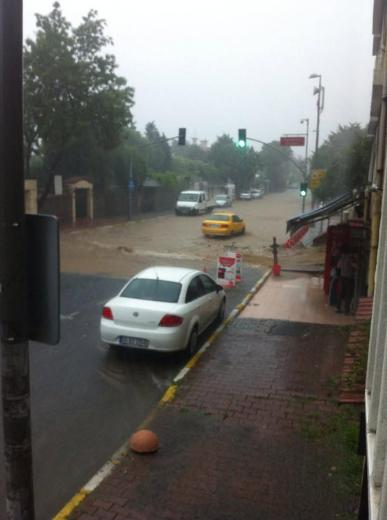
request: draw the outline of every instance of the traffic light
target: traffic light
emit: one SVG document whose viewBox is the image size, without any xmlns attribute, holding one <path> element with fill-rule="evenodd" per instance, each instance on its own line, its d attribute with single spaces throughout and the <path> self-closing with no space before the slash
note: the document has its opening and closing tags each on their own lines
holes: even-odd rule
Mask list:
<svg viewBox="0 0 387 520">
<path fill-rule="evenodd" d="M 246 129 L 239 129 L 238 132 L 238 141 L 237 146 L 240 148 L 246 148 L 247 144 Z"/>
<path fill-rule="evenodd" d="M 179 128 L 178 135 L 178 145 L 185 145 L 186 143 L 186 128 Z"/>
<path fill-rule="evenodd" d="M 306 197 L 307 193 L 308 184 L 307 182 L 303 182 L 299 184 L 301 185 L 300 186 L 299 193 L 301 197 Z"/>
</svg>

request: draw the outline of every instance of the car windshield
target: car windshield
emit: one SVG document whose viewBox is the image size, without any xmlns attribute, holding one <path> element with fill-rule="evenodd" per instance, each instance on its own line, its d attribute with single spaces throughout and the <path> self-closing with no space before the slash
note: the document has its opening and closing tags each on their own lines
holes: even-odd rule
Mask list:
<svg viewBox="0 0 387 520">
<path fill-rule="evenodd" d="M 227 199 L 227 196 L 225 195 L 217 195 L 216 198 L 216 200 L 222 200 L 222 201 Z"/>
<path fill-rule="evenodd" d="M 194 193 L 181 193 L 178 200 L 180 201 L 184 201 L 195 202 L 198 200 L 198 194 Z"/>
<path fill-rule="evenodd" d="M 125 288 L 121 294 L 121 297 L 160 302 L 177 303 L 181 289 L 181 285 L 180 283 L 156 279 L 134 278 Z"/>
<path fill-rule="evenodd" d="M 229 215 L 221 214 L 212 214 L 214 215 L 210 215 L 206 220 L 211 221 L 229 221 L 230 218 Z"/>
</svg>

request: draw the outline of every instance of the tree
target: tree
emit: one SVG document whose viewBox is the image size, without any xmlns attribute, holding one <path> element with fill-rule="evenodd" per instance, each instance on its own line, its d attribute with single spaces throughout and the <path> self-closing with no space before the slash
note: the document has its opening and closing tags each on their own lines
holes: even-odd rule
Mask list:
<svg viewBox="0 0 387 520">
<path fill-rule="evenodd" d="M 279 141 L 273 141 L 273 142 L 263 145 L 260 155 L 260 160 L 263 168 L 264 176 L 270 183 L 270 191 L 282 191 L 286 189 L 288 182 L 289 175 L 292 170 L 292 166 L 291 160 L 294 160 L 292 150 L 287 147 L 281 147 Z"/>
<path fill-rule="evenodd" d="M 145 132 L 146 137 L 150 145 L 146 151 L 147 161 L 150 169 L 156 172 L 161 172 L 169 170 L 171 166 L 171 161 L 172 159 L 170 146 L 166 140 L 166 136 L 160 133 L 154 121 L 152 121 L 146 125 Z M 155 143 L 155 147 L 151 145 Z"/>
<path fill-rule="evenodd" d="M 315 195 L 318 200 L 325 201 L 338 196 L 344 192 L 357 188 L 361 188 L 366 185 L 368 177 L 368 172 L 371 150 L 371 143 L 367 135 L 367 131 L 358 124 L 351 124 L 344 126 L 340 125 L 337 131 L 330 134 L 318 151 L 317 158 L 312 159 L 312 169 L 321 168 L 327 170 L 326 176 L 319 187 L 315 191 Z"/>
<path fill-rule="evenodd" d="M 216 168 L 223 182 L 230 180 L 235 184 L 237 191 L 250 188 L 252 184 L 260 163 L 258 154 L 251 148 L 247 148 L 242 150 L 237 148 L 232 138 L 227 135 L 222 135 L 211 147 L 209 155 L 209 159 Z"/>
<path fill-rule="evenodd" d="M 43 202 L 48 193 L 54 175 L 60 172 L 64 175 L 68 175 L 67 167 L 72 155 L 76 158 L 83 154 L 86 164 L 91 164 L 87 157 L 93 156 L 98 161 L 98 151 L 111 149 L 119 144 L 123 129 L 131 122 L 134 90 L 126 85 L 126 80 L 116 74 L 117 65 L 114 56 L 103 51 L 105 47 L 112 44 L 112 40 L 104 34 L 106 22 L 97 18 L 97 11 L 91 10 L 82 20 L 81 24 L 74 28 L 63 16 L 59 2 L 54 2 L 52 11 L 46 16 L 36 14 L 37 31 L 35 40 L 29 39 L 25 43 L 24 56 L 25 142 L 26 170 L 28 175 L 31 158 L 34 154 L 39 155 L 42 160 L 45 185 L 39 202 Z M 89 173 L 92 168 L 85 168 Z"/>
<path fill-rule="evenodd" d="M 205 162 L 209 162 L 209 150 L 200 146 L 196 144 L 188 144 L 188 143 L 184 146 L 179 146 L 176 142 L 172 142 L 172 151 L 175 156 L 179 156 L 184 157 L 188 159 L 195 160 L 199 160 Z"/>
</svg>

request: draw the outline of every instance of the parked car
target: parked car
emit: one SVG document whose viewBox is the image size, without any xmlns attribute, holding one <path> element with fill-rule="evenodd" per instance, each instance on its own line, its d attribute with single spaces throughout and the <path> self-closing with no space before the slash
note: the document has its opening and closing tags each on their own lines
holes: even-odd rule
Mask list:
<svg viewBox="0 0 387 520">
<path fill-rule="evenodd" d="M 110 345 L 117 345 L 127 348 L 152 350 L 168 352 L 187 349 L 191 354 L 196 351 L 199 335 L 215 320 L 224 320 L 226 297 L 224 289 L 219 285 L 206 273 L 191 269 L 175 267 L 152 267 L 144 270 L 132 278 L 115 297 L 108 301 L 103 308 L 100 324 L 101 341 Z"/>
<path fill-rule="evenodd" d="M 263 190 L 261 189 L 252 189 L 251 192 L 252 198 L 255 199 L 259 199 L 263 197 Z"/>
<path fill-rule="evenodd" d="M 230 212 L 216 212 L 207 217 L 202 223 L 202 231 L 204 235 L 209 236 L 231 236 L 237 234 L 244 234 L 246 227 L 243 219 L 234 213 Z"/>
<path fill-rule="evenodd" d="M 228 194 L 219 194 L 215 196 L 215 203 L 216 207 L 231 207 L 232 205 L 232 201 Z"/>
<path fill-rule="evenodd" d="M 239 198 L 242 200 L 250 200 L 252 199 L 252 195 L 251 191 L 240 192 Z"/>
<path fill-rule="evenodd" d="M 206 213 L 210 211 L 215 205 L 215 201 L 209 199 L 207 193 L 204 191 L 196 191 L 193 190 L 189 191 L 182 191 L 179 195 L 178 199 L 176 203 L 175 211 L 176 215 L 196 215 Z"/>
</svg>

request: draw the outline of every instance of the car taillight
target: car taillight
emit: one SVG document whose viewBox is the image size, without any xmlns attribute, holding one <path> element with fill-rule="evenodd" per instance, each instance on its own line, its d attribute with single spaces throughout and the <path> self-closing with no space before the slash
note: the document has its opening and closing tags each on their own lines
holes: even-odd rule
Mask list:
<svg viewBox="0 0 387 520">
<path fill-rule="evenodd" d="M 103 309 L 102 314 L 102 315 L 105 319 L 112 320 L 114 320 L 112 311 L 110 307 L 105 306 Z"/>
<path fill-rule="evenodd" d="M 224 229 L 229 227 L 229 225 L 227 224 L 221 224 L 220 227 Z"/>
<path fill-rule="evenodd" d="M 179 316 L 175 315 L 167 314 L 160 320 L 159 325 L 161 327 L 175 327 L 181 325 L 183 322 L 183 318 Z"/>
</svg>

